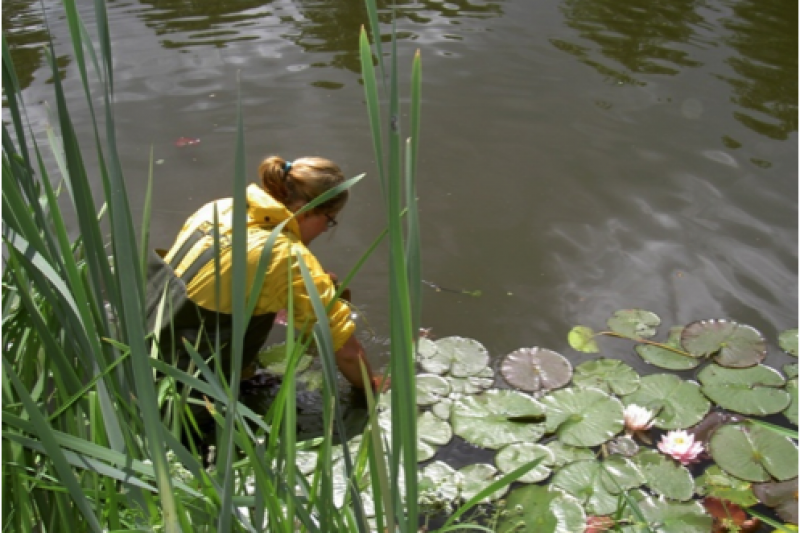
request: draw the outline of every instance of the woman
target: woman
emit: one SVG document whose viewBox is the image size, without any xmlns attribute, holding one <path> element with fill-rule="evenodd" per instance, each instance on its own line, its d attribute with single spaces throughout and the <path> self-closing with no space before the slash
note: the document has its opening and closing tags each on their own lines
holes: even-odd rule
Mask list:
<svg viewBox="0 0 800 533">
<path fill-rule="evenodd" d="M 307 247 L 318 236 L 337 225 L 336 218 L 348 199 L 348 192 L 344 191 L 312 209 L 296 216 L 297 210 L 345 180 L 340 168 L 329 160 L 316 157 L 305 157 L 292 162 L 273 155 L 264 160 L 259 167 L 261 186 L 253 184 L 247 188 L 247 291 L 252 286 L 256 269 L 266 242 L 277 225 L 288 220 L 273 246 L 269 265 L 255 308 L 244 337 L 243 370 L 254 362 L 268 335 L 277 311 L 288 308 L 290 267 L 294 302 L 294 323 L 305 330 L 317 320 L 296 258 L 298 251 L 308 268 L 321 299 L 326 306 L 333 300 L 336 290 L 335 283 Z M 219 348 L 221 370 L 226 377 L 231 375 L 232 303 L 231 292 L 232 276 L 230 243 L 233 223 L 233 199 L 222 199 L 205 205 L 187 220 L 170 251 L 151 258 L 149 267 L 147 313 L 150 331 L 158 331 L 157 340 L 162 356 L 186 369 L 192 359 L 182 346 L 185 338 L 206 359 Z M 354 387 L 378 389 L 379 378 L 373 374 L 361 344 L 354 335 L 355 325 L 346 301 L 336 300 L 329 308 L 328 314 L 338 369 Z M 215 210 L 218 218 L 219 260 L 214 258 Z M 365 367 L 369 380 L 366 384 L 362 376 L 361 364 Z"/>
</svg>

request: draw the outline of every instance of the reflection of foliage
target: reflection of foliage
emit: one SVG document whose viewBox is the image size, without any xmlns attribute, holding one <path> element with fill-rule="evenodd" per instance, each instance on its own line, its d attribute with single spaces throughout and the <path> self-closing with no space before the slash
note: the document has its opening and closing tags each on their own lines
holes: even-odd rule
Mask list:
<svg viewBox="0 0 800 533">
<path fill-rule="evenodd" d="M 44 62 L 44 48 L 48 39 L 40 4 L 34 0 L 8 0 L 3 3 L 2 16 L 3 33 L 8 45 L 19 81 L 21 89 L 27 88 L 33 80 L 34 73 Z M 68 62 L 67 58 L 63 56 L 56 59 L 62 80 Z"/>
<path fill-rule="evenodd" d="M 636 77 L 636 73 L 674 75 L 679 73 L 678 67 L 692 67 L 701 65 L 698 61 L 692 59 L 676 45 L 688 42 L 695 37 L 694 25 L 703 21 L 695 11 L 696 4 L 692 1 L 666 1 L 638 0 L 622 3 L 611 0 L 567 0 L 562 5 L 566 24 L 578 31 L 581 37 L 597 44 L 603 57 L 616 62 L 620 66 L 610 65 L 592 56 L 591 50 L 586 46 L 555 39 L 550 41 L 554 46 L 575 56 L 582 62 L 595 68 L 601 73 L 617 83 L 645 85 Z"/>
<path fill-rule="evenodd" d="M 797 104 L 798 82 L 797 59 L 798 36 L 796 23 L 797 17 L 797 2 L 787 3 L 780 0 L 760 1 L 748 0 L 732 4 L 731 8 L 735 16 L 723 21 L 724 26 L 734 34 L 725 41 L 739 54 L 726 60 L 740 78 L 723 77 L 731 85 L 735 95 L 734 101 L 745 110 L 733 114 L 743 124 L 759 133 L 775 139 L 785 140 L 791 132 L 797 131 Z"/>
</svg>

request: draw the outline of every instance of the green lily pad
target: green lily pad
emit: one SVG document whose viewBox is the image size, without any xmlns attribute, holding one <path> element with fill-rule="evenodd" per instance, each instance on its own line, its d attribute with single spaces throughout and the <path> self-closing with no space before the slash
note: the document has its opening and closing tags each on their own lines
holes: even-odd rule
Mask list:
<svg viewBox="0 0 800 533">
<path fill-rule="evenodd" d="M 693 476 L 688 469 L 669 458 L 653 450 L 643 450 L 631 459 L 639 467 L 645 478 L 647 484 L 653 492 L 673 500 L 685 501 L 692 498 L 695 488 Z"/>
<path fill-rule="evenodd" d="M 429 411 L 421 413 L 417 420 L 417 432 L 419 440 L 435 446 L 442 446 L 448 444 L 453 436 L 453 431 L 448 422 L 439 418 Z"/>
<path fill-rule="evenodd" d="M 547 443 L 546 446 L 553 454 L 553 468 L 559 468 L 569 463 L 581 460 L 589 460 L 594 458 L 594 453 L 591 449 L 583 447 L 578 447 L 567 445 L 559 440 L 555 439 Z"/>
<path fill-rule="evenodd" d="M 438 417 L 444 420 L 449 420 L 452 412 L 453 400 L 446 398 L 431 406 L 431 412 Z"/>
<path fill-rule="evenodd" d="M 662 322 L 657 315 L 649 311 L 638 309 L 624 309 L 616 311 L 612 317 L 608 319 L 607 324 L 612 331 L 629 338 L 635 339 L 648 338 L 655 335 L 657 326 Z"/>
<path fill-rule="evenodd" d="M 416 378 L 417 400 L 417 405 L 422 406 L 432 405 L 439 402 L 443 398 L 449 395 L 451 391 L 450 385 L 446 379 L 436 374 L 419 374 Z"/>
<path fill-rule="evenodd" d="M 790 397 L 790 405 L 783 412 L 784 415 L 793 425 L 798 426 L 798 379 L 795 378 L 787 382 L 786 386 L 786 390 Z"/>
<path fill-rule="evenodd" d="M 556 389 L 568 384 L 572 376 L 572 366 L 566 358 L 555 352 L 542 348 L 534 347 L 520 349 L 505 356 L 500 367 L 500 371 L 505 380 L 511 385 L 519 389 L 531 392 Z"/>
<path fill-rule="evenodd" d="M 308 370 L 298 375 L 297 378 L 298 382 L 304 384 L 306 391 L 318 391 L 323 389 L 324 378 L 322 370 Z"/>
<path fill-rule="evenodd" d="M 710 409 L 710 402 L 701 394 L 699 385 L 691 381 L 685 381 L 671 374 L 654 374 L 642 378 L 639 390 L 625 397 L 624 401 L 626 405 L 636 404 L 646 408 L 656 413 L 653 423 L 657 427 L 663 429 L 683 429 L 698 423 Z"/>
<path fill-rule="evenodd" d="M 626 457 L 631 457 L 637 454 L 640 448 L 636 442 L 632 437 L 625 435 L 621 435 L 610 441 L 606 445 L 609 454 L 617 454 Z"/>
<path fill-rule="evenodd" d="M 622 405 L 620 401 L 597 389 L 585 389 L 569 388 L 555 391 L 540 399 L 546 410 L 546 424 L 548 432 L 555 433 L 563 443 L 575 446 L 594 446 L 606 442 L 623 429 L 624 425 Z"/>
<path fill-rule="evenodd" d="M 560 490 L 538 485 L 529 485 L 516 489 L 510 493 L 506 500 L 506 510 L 503 514 L 498 525 L 497 533 L 516 533 L 526 531 L 540 533 L 570 533 L 584 530 L 586 519 L 586 515 L 580 503 L 573 497 Z"/>
<path fill-rule="evenodd" d="M 257 356 L 259 364 L 270 373 L 277 375 L 283 375 L 285 374 L 288 361 L 285 343 L 279 343 L 260 351 Z M 300 373 L 308 369 L 313 361 L 313 356 L 306 354 L 301 355 L 296 367 L 296 373 Z"/>
<path fill-rule="evenodd" d="M 733 425 L 727 425 L 720 428 L 712 435 L 709 444 L 709 452 L 716 463 L 723 469 L 730 474 L 744 480 L 758 482 L 770 481 L 770 476 L 782 481 L 796 477 L 798 473 L 798 447 L 789 439 L 771 430 L 757 425 L 744 423 Z"/>
<path fill-rule="evenodd" d="M 533 443 L 525 442 L 521 442 L 511 444 L 502 448 L 495 456 L 495 462 L 499 470 L 505 473 L 509 473 L 520 467 L 540 459 L 542 460 L 538 465 L 518 479 L 519 482 L 528 483 L 536 483 L 545 479 L 550 475 L 554 457 L 553 452 L 545 446 Z"/>
<path fill-rule="evenodd" d="M 544 424 L 520 421 L 527 418 L 538 419 L 545 413 L 542 404 L 525 394 L 517 391 L 492 389 L 481 394 L 463 397 L 454 403 L 451 416 L 451 421 L 454 432 L 469 442 L 483 448 L 496 449 L 515 442 L 534 442 L 539 440 L 544 433 Z"/>
<path fill-rule="evenodd" d="M 486 463 L 476 463 L 464 467 L 459 470 L 463 477 L 464 481 L 461 494 L 462 498 L 466 501 L 471 499 L 488 486 L 500 479 L 501 475 L 495 467 Z M 481 503 L 489 503 L 497 500 L 505 495 L 508 491 L 510 485 L 505 485 L 479 502 Z"/>
<path fill-rule="evenodd" d="M 783 366 L 783 371 L 787 379 L 790 379 L 798 377 L 798 363 L 793 363 L 789 364 Z"/>
<path fill-rule="evenodd" d="M 785 521 L 794 524 L 798 524 L 798 480 L 797 478 L 779 483 L 765 483 L 753 485 L 753 492 L 759 500 L 769 507 L 773 507 L 780 518 Z"/>
<path fill-rule="evenodd" d="M 624 491 L 628 491 L 641 485 L 645 482 L 645 478 L 638 466 L 629 459 L 620 455 L 609 455 L 601 464 L 604 470 L 600 477 L 600 480 L 606 490 L 611 494 L 617 495 Z"/>
<path fill-rule="evenodd" d="M 701 496 L 708 496 L 731 502 L 742 507 L 749 507 L 756 504 L 759 501 L 754 494 L 750 483 L 729 475 L 717 465 L 710 465 L 705 471 L 697 480 L 697 494 Z"/>
<path fill-rule="evenodd" d="M 744 369 L 734 369 L 724 368 L 717 365 L 709 365 L 699 372 L 698 377 L 703 386 L 701 391 L 709 398 L 721 407 L 744 414 L 764 416 L 782 411 L 790 405 L 790 396 L 783 388 L 785 381 L 782 375 L 777 371 L 769 367 L 762 365 Z"/>
<path fill-rule="evenodd" d="M 796 357 L 798 357 L 798 328 L 786 330 L 780 333 L 778 338 L 779 346 L 787 353 Z"/>
<path fill-rule="evenodd" d="M 590 328 L 583 326 L 574 326 L 568 334 L 568 342 L 573 349 L 585 353 L 596 353 L 600 351 L 594 338 L 595 332 Z"/>
<path fill-rule="evenodd" d="M 712 530 L 713 519 L 698 501 L 685 503 L 675 502 L 649 496 L 640 491 L 633 491 L 630 495 L 635 502 L 648 524 L 657 525 L 656 529 L 643 529 L 639 524 L 639 520 L 628 507 L 625 511 L 627 517 L 632 524 L 624 526 L 620 529 L 625 533 L 640 533 L 644 531 L 656 531 L 660 533 L 707 533 Z"/>
<path fill-rule="evenodd" d="M 462 378 L 458 378 L 447 375 L 445 379 L 449 382 L 452 394 L 476 394 L 490 388 L 494 385 L 494 378 L 482 377 L 479 375 Z"/>
<path fill-rule="evenodd" d="M 678 371 L 691 369 L 697 367 L 700 363 L 702 359 L 698 356 L 694 354 L 690 356 L 683 355 L 655 345 L 640 344 L 635 347 L 635 351 L 647 362 L 661 368 Z M 669 335 L 665 345 L 684 352 L 683 346 L 681 344 L 681 335 L 684 329 L 681 325 L 670 329 Z"/>
<path fill-rule="evenodd" d="M 693 322 L 685 327 L 682 333 L 681 342 L 685 350 L 699 356 L 715 356 L 715 362 L 722 366 L 733 368 L 741 368 L 753 366 L 761 362 L 767 355 L 766 341 L 757 330 L 749 326 L 722 319 L 713 319 Z"/>
<path fill-rule="evenodd" d="M 436 341 L 436 351 L 427 346 L 424 350 L 418 350 L 420 365 L 428 372 L 441 375 L 447 373 L 455 377 L 469 377 L 482 373 L 489 363 L 489 355 L 485 347 L 475 340 L 461 337 L 448 337 Z"/>
<path fill-rule="evenodd" d="M 422 505 L 436 508 L 440 508 L 452 502 L 460 500 L 461 494 L 461 487 L 463 483 L 463 475 L 445 463 L 440 461 L 435 461 L 424 467 L 419 473 L 418 480 L 420 490 L 419 499 Z"/>
<path fill-rule="evenodd" d="M 569 464 L 558 470 L 551 479 L 551 484 L 566 491 L 583 503 L 587 513 L 591 515 L 607 515 L 612 513 L 617 509 L 619 496 L 609 492 L 602 480 L 606 475 L 599 461 L 593 459 L 584 461 L 577 461 Z"/>
<path fill-rule="evenodd" d="M 585 388 L 596 388 L 604 392 L 623 396 L 631 393 L 639 388 L 640 380 L 639 375 L 628 365 L 619 360 L 602 358 L 582 363 L 575 368 L 573 383 L 576 387 Z"/>
</svg>

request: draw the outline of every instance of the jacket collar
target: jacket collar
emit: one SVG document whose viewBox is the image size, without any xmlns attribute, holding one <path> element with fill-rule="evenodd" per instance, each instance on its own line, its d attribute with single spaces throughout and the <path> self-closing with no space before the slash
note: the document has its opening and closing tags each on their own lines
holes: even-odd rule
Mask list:
<svg viewBox="0 0 800 533">
<path fill-rule="evenodd" d="M 283 221 L 291 218 L 284 228 L 284 231 L 288 231 L 299 238 L 300 236 L 300 231 L 298 223 L 296 219 L 292 218 L 293 214 L 285 205 L 277 200 L 256 184 L 250 184 L 247 189 L 248 214 L 249 218 L 248 225 L 256 225 L 268 229 L 272 229 Z"/>
</svg>

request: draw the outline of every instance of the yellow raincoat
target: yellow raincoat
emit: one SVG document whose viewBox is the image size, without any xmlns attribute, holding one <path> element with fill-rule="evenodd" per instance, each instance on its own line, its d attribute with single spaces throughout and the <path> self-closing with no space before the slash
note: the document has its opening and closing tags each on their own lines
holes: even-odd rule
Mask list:
<svg viewBox="0 0 800 533">
<path fill-rule="evenodd" d="M 292 257 L 292 282 L 296 325 L 306 331 L 316 320 L 300 269 L 293 257 L 299 252 L 308 268 L 321 298 L 326 305 L 332 300 L 336 289 L 330 277 L 323 269 L 316 258 L 301 241 L 299 227 L 293 218 L 286 225 L 281 235 L 276 239 L 262 288 L 253 315 L 264 315 L 288 308 L 288 268 Z M 186 253 L 175 269 L 176 276 L 182 276 L 203 251 L 213 247 L 213 233 L 209 233 L 194 244 L 187 252 L 182 247 L 198 229 L 206 231 L 213 226 L 215 205 L 218 215 L 220 241 L 230 240 L 232 233 L 233 199 L 222 199 L 205 205 L 188 219 L 164 260 L 170 264 L 178 254 Z M 256 184 L 247 187 L 248 217 L 247 288 L 252 285 L 264 245 L 274 227 L 293 215 L 288 209 Z M 221 253 L 219 275 L 221 282 L 218 303 L 215 284 L 217 276 L 213 259 L 207 263 L 189 279 L 186 288 L 189 298 L 201 308 L 227 314 L 231 313 L 231 254 L 228 248 Z M 340 349 L 355 330 L 350 309 L 345 301 L 337 300 L 328 313 L 335 351 Z"/>
</svg>

